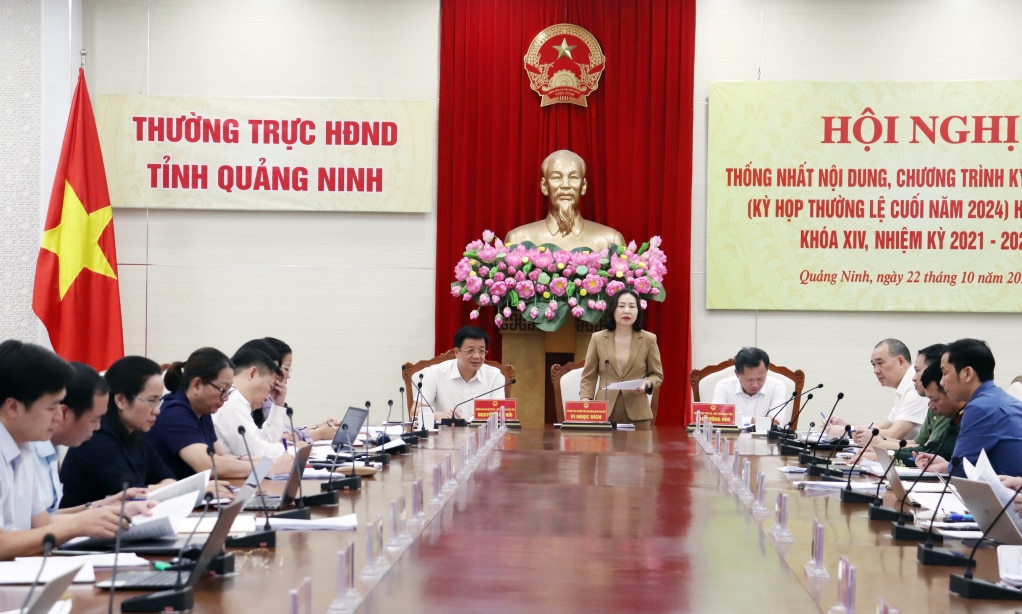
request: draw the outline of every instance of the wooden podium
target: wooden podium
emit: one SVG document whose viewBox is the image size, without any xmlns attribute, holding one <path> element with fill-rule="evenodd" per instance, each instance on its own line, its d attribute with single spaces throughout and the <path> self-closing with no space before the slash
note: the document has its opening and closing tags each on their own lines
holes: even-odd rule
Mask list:
<svg viewBox="0 0 1022 614">
<path fill-rule="evenodd" d="M 584 360 L 592 334 L 600 330 L 599 326 L 569 316 L 561 328 L 552 332 L 541 331 L 532 323 L 526 321 L 517 313 L 504 320 L 500 329 L 502 340 L 502 363 L 514 365 L 516 382 L 513 395 L 518 399 L 518 413 L 522 427 L 542 427 L 546 421 L 544 416 L 556 414 L 547 410 L 548 404 L 553 409 L 553 394 L 547 395 L 549 384 L 549 368 L 548 355 L 572 355 L 571 359 L 559 361 Z"/>
</svg>

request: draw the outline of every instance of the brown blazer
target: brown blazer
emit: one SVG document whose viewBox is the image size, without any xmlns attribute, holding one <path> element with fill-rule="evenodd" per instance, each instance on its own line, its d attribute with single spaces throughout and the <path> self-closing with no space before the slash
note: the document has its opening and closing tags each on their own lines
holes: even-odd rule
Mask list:
<svg viewBox="0 0 1022 614">
<path fill-rule="evenodd" d="M 609 360 L 609 378 L 610 383 L 637 379 L 648 378 L 655 388 L 659 387 L 663 380 L 663 368 L 655 334 L 645 331 L 633 332 L 627 368 L 622 372 L 618 367 L 615 358 L 614 332 L 606 330 L 593 334 L 588 348 L 580 385 L 580 399 L 593 399 L 596 389 L 597 379 L 603 375 L 605 361 Z M 623 396 L 628 417 L 633 421 L 651 420 L 653 416 L 647 395 L 636 391 L 623 391 L 609 390 L 608 413 L 613 410 L 619 394 Z M 597 400 L 602 400 L 606 391 L 600 390 Z"/>
</svg>

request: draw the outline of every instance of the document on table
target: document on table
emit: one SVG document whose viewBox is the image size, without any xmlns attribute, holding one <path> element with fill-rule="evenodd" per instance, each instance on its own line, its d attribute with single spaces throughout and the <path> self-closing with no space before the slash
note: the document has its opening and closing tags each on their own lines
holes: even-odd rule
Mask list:
<svg viewBox="0 0 1022 614">
<path fill-rule="evenodd" d="M 150 491 L 148 498 L 152 500 L 163 502 L 189 492 L 198 491 L 196 501 L 193 507 L 199 506 L 203 505 L 205 489 L 208 483 L 210 474 L 210 470 L 205 470 L 161 488 Z"/>
<path fill-rule="evenodd" d="M 74 561 L 81 565 L 90 564 L 95 568 L 109 568 L 113 567 L 115 556 L 113 553 L 90 554 L 81 555 L 65 556 L 59 555 L 60 551 L 58 550 L 53 552 L 58 555 L 63 560 Z M 119 568 L 124 567 L 149 567 L 149 561 L 139 556 L 133 552 L 121 552 L 117 557 L 117 565 Z M 42 557 L 17 557 L 14 561 L 36 562 L 40 561 Z M 75 579 L 76 582 L 84 580 Z"/>
<path fill-rule="evenodd" d="M 192 511 L 196 498 L 196 492 L 189 492 L 163 502 L 151 509 L 152 516 L 137 515 L 131 518 L 131 527 L 120 535 L 123 542 L 152 539 L 177 535 L 182 522 Z M 67 547 L 87 548 L 97 545 L 113 543 L 113 538 L 86 538 L 73 539 L 66 543 Z"/>
<path fill-rule="evenodd" d="M 635 379 L 633 380 L 629 380 L 608 384 L 604 389 L 611 390 L 636 390 L 643 386 L 644 382 L 644 379 Z"/>
<path fill-rule="evenodd" d="M 28 585 L 32 584 L 39 572 L 43 557 L 29 557 L 22 560 L 0 562 L 0 584 L 7 585 L 23 584 Z M 74 579 L 74 583 L 91 583 L 95 581 L 95 574 L 91 564 L 82 565 L 81 561 L 74 560 L 77 557 L 54 557 L 50 556 L 40 578 L 40 583 L 45 583 L 51 581 L 75 568 L 81 567 Z"/>
<path fill-rule="evenodd" d="M 278 530 L 289 531 L 311 531 L 334 530 L 355 530 L 357 526 L 357 518 L 356 514 L 349 514 L 341 516 L 308 520 L 270 517 L 271 528 Z"/>
<path fill-rule="evenodd" d="M 796 481 L 792 483 L 798 488 L 804 490 L 827 490 L 838 491 L 846 488 L 848 482 L 832 481 Z M 852 481 L 851 486 L 853 491 L 861 492 L 876 491 L 878 483 L 866 481 Z M 881 495 L 885 489 L 881 488 Z"/>
<path fill-rule="evenodd" d="M 963 502 L 953 492 L 948 492 L 941 501 L 939 492 L 918 492 L 914 491 L 908 495 L 911 502 L 918 505 L 928 512 L 925 513 L 921 511 L 915 515 L 919 518 L 924 518 L 929 519 L 936 513 L 938 517 L 950 514 L 966 514 L 969 512 Z M 938 499 L 940 502 L 939 509 L 937 506 Z"/>
<path fill-rule="evenodd" d="M 218 519 L 215 514 L 211 514 L 200 520 L 199 517 L 187 517 L 182 522 L 179 529 L 182 534 L 188 534 L 192 532 L 203 534 L 211 533 Z M 256 529 L 256 520 L 254 514 L 239 514 L 233 522 L 229 533 L 233 535 L 254 532 Z"/>
</svg>

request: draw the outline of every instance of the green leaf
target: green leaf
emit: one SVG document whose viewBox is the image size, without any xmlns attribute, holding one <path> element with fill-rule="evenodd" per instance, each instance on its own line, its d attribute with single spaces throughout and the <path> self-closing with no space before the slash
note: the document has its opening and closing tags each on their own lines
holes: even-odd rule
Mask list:
<svg viewBox="0 0 1022 614">
<path fill-rule="evenodd" d="M 515 290 L 510 290 L 507 295 L 510 306 L 517 309 L 520 301 L 518 294 Z"/>
<path fill-rule="evenodd" d="M 649 242 L 644 242 L 640 247 L 638 251 L 637 250 L 637 255 L 641 255 L 649 249 Z"/>
<path fill-rule="evenodd" d="M 583 278 L 589 273 L 589 269 L 586 265 L 581 265 L 576 268 L 576 276 Z"/>
<path fill-rule="evenodd" d="M 521 267 L 522 272 L 527 275 L 534 267 L 533 263 L 530 262 Z"/>
<path fill-rule="evenodd" d="M 546 332 L 550 332 L 558 330 L 565 322 L 570 311 L 566 303 L 562 302 L 559 304 L 554 317 L 552 320 L 547 320 L 543 314 L 545 308 L 541 310 L 540 316 L 535 322 L 537 328 Z"/>
<path fill-rule="evenodd" d="M 537 279 L 537 283 L 545 285 L 549 285 L 551 278 L 549 274 L 545 272 L 541 272 Z"/>
<path fill-rule="evenodd" d="M 570 297 L 574 296 L 576 290 L 576 286 L 574 282 L 569 282 L 566 289 L 566 296 Z"/>
</svg>

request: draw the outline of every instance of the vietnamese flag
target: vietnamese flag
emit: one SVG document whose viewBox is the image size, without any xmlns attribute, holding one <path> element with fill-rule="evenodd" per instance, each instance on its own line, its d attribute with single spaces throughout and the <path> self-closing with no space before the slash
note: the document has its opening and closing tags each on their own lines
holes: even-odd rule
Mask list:
<svg viewBox="0 0 1022 614">
<path fill-rule="evenodd" d="M 32 308 L 46 326 L 54 351 L 67 360 L 83 362 L 102 372 L 123 355 L 123 339 L 112 212 L 96 124 L 85 80 L 84 70 L 80 68 L 46 219 L 38 258 Z"/>
</svg>

